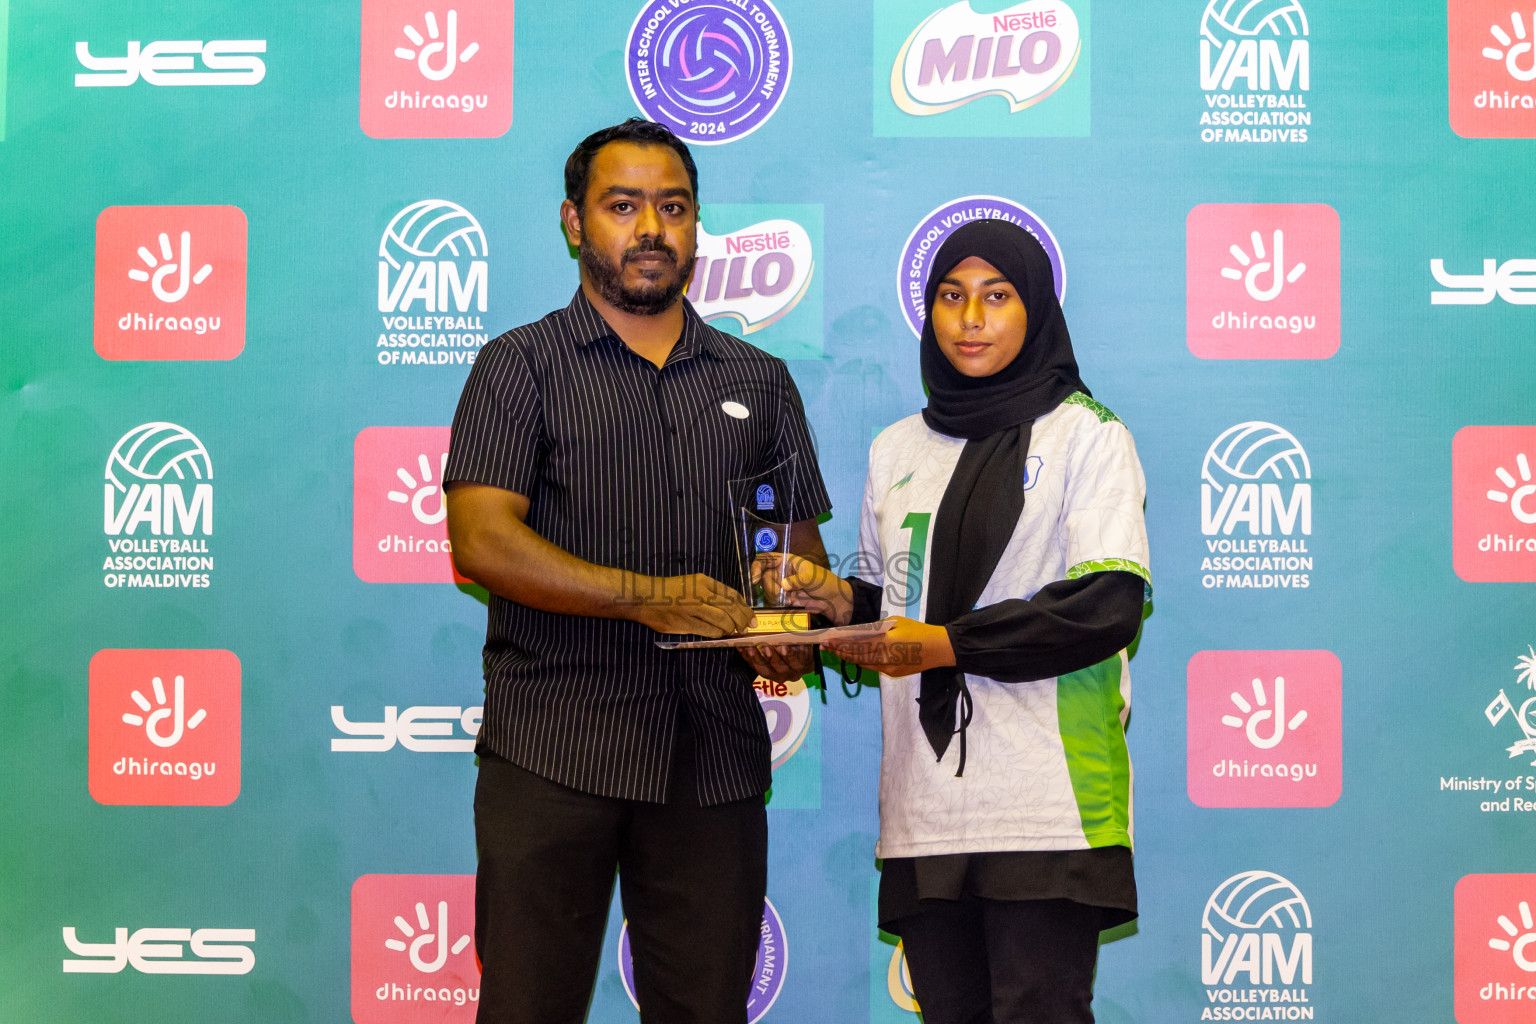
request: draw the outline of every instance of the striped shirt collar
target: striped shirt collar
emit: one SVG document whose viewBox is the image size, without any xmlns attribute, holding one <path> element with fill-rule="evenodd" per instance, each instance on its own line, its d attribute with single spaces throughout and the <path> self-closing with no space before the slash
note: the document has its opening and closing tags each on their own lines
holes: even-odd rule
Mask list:
<svg viewBox="0 0 1536 1024">
<path fill-rule="evenodd" d="M 608 338 L 620 344 L 621 340 L 588 299 L 579 286 L 564 313 L 564 320 L 570 337 L 576 345 L 583 348 L 593 341 Z M 719 342 L 687 299 L 683 297 L 684 323 L 682 333 L 668 360 L 686 358 L 706 351 L 717 358 L 727 358 Z"/>
</svg>

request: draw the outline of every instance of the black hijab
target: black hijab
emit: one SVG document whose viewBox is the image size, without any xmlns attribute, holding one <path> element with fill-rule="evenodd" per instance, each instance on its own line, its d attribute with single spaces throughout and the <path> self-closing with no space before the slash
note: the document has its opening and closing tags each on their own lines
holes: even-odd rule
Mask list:
<svg viewBox="0 0 1536 1024">
<path fill-rule="evenodd" d="M 925 622 L 944 626 L 973 608 L 992 575 L 1022 513 L 1031 424 L 1076 391 L 1089 392 L 1080 379 L 1065 320 L 1058 302 L 1050 259 L 1038 241 L 1023 228 L 1006 220 L 974 220 L 952 233 L 935 254 L 925 292 L 925 321 L 921 337 L 921 367 L 930 400 L 922 415 L 930 429 L 967 441 L 934 518 Z M 956 265 L 974 255 L 992 265 L 1015 287 L 1028 310 L 1024 345 L 1010 364 L 987 378 L 968 377 L 955 368 L 939 348 L 932 324 L 932 310 L 941 282 Z M 965 763 L 965 730 L 970 718 L 970 696 L 958 667 L 944 667 L 921 673 L 919 721 L 934 752 L 941 759 L 956 731 L 961 737 L 959 776 Z M 955 729 L 956 700 L 963 701 L 960 727 Z"/>
</svg>

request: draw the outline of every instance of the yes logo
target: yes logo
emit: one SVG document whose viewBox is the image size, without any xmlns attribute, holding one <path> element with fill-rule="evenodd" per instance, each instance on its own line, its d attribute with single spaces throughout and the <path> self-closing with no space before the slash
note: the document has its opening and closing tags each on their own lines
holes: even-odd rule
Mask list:
<svg viewBox="0 0 1536 1024">
<path fill-rule="evenodd" d="M 1324 204 L 1203 204 L 1191 210 L 1186 223 L 1187 280 L 1187 345 L 1200 358 L 1233 359 L 1329 358 L 1340 344 L 1340 228 L 1336 211 Z"/>
<path fill-rule="evenodd" d="M 241 667 L 238 658 L 227 650 L 105 650 L 96 653 L 89 666 L 88 786 L 96 802 L 109 805 L 228 805 L 239 795 L 241 775 Z"/>
<path fill-rule="evenodd" d="M 1531 1006 L 1536 998 L 1536 874 L 1476 874 L 1463 876 L 1456 885 L 1454 895 L 1454 1007 L 1457 1024 L 1524 1024 L 1531 1019 Z"/>
<path fill-rule="evenodd" d="M 375 138 L 483 138 L 503 136 L 510 128 L 513 114 L 513 0 L 449 0 L 446 5 L 435 0 L 363 0 L 359 118 L 364 133 Z"/>
<path fill-rule="evenodd" d="M 1497 297 L 1512 305 L 1536 305 L 1536 259 L 1510 259 L 1501 264 L 1496 259 L 1484 259 L 1482 274 L 1451 274 L 1446 271 L 1443 259 L 1431 259 L 1430 266 L 1433 277 L 1445 290 L 1431 291 L 1431 305 L 1487 305 Z"/>
<path fill-rule="evenodd" d="M 1329 651 L 1201 651 L 1189 660 L 1187 684 L 1187 783 L 1190 800 L 1202 807 L 1317 807 L 1335 804 L 1342 789 L 1342 670 L 1338 658 Z"/>
<path fill-rule="evenodd" d="M 1479 582 L 1536 582 L 1536 476 L 1531 465 L 1536 456 L 1536 426 L 1467 426 L 1456 433 L 1452 447 L 1453 562 L 1457 575 L 1464 580 Z"/>
<path fill-rule="evenodd" d="M 253 86 L 262 81 L 266 71 L 265 63 L 254 54 L 266 53 L 266 40 L 161 41 L 142 45 L 140 41 L 129 41 L 123 57 L 93 55 L 88 41 L 76 42 L 76 59 L 88 71 L 75 74 L 75 87 L 124 87 L 132 85 L 141 78 L 148 84 L 156 86 Z M 195 69 L 200 61 L 203 70 Z"/>
<path fill-rule="evenodd" d="M 480 974 L 472 945 L 474 930 L 474 875 L 380 875 L 358 877 L 351 890 L 351 1017 L 359 1024 L 412 1024 L 423 1019 L 471 1024 L 475 1019 L 480 987 Z"/>
<path fill-rule="evenodd" d="M 241 354 L 245 339 L 247 249 L 247 223 L 244 213 L 235 206 L 109 207 L 98 216 L 96 233 L 94 343 L 97 353 L 110 360 L 226 360 Z"/>
<path fill-rule="evenodd" d="M 115 927 L 113 942 L 99 943 L 79 940 L 76 927 L 66 925 L 61 932 L 66 948 L 77 958 L 62 960 L 62 973 L 116 974 L 131 966 L 142 974 L 241 975 L 249 973 L 255 967 L 255 955 L 248 943 L 256 941 L 255 929 L 189 928 L 140 928 L 131 933 L 127 927 Z M 191 958 L 187 958 L 184 943 L 190 943 Z"/>
<path fill-rule="evenodd" d="M 1449 110 L 1451 129 L 1463 137 L 1536 138 L 1536 5 L 1518 5 L 1512 0 L 1449 0 L 1448 11 Z"/>
<path fill-rule="evenodd" d="M 362 581 L 379 583 L 469 582 L 452 567 L 441 476 L 446 463 L 450 431 L 448 427 L 369 427 L 358 434 L 354 446 L 354 570 Z"/>
<path fill-rule="evenodd" d="M 408 706 L 402 714 L 395 705 L 385 706 L 383 721 L 349 721 L 342 705 L 332 705 L 331 711 L 332 722 L 339 731 L 349 738 L 332 738 L 331 747 L 332 752 L 381 752 L 390 750 L 398 743 L 406 749 L 415 752 L 472 752 L 482 723 L 483 708 L 479 706 L 464 708 L 457 706 Z M 462 737 L 454 735 L 455 725 L 463 731 Z"/>
</svg>

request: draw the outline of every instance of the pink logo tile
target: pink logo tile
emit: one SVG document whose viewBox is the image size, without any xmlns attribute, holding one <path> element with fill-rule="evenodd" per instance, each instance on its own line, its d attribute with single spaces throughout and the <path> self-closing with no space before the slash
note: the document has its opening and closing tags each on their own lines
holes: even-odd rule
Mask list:
<svg viewBox="0 0 1536 1024">
<path fill-rule="evenodd" d="M 1469 582 L 1536 582 L 1536 465 L 1536 426 L 1467 426 L 1456 433 L 1452 445 L 1453 564 L 1458 577 Z"/>
<path fill-rule="evenodd" d="M 1536 874 L 1474 874 L 1461 877 L 1454 891 L 1454 1013 L 1457 1024 L 1530 1024 L 1536 1004 Z"/>
<path fill-rule="evenodd" d="M 450 431 L 448 427 L 369 427 L 358 434 L 354 446 L 354 571 L 363 581 L 375 583 L 470 582 L 455 571 L 451 559 L 441 478 L 447 459 Z"/>
<path fill-rule="evenodd" d="M 473 875 L 369 875 L 358 878 L 351 890 L 351 1012 L 355 1024 L 419 1024 L 423 1022 L 474 1023 L 479 1000 L 480 974 L 473 943 L 475 879 Z"/>
<path fill-rule="evenodd" d="M 247 247 L 247 223 L 244 213 L 235 206 L 113 206 L 97 217 L 93 343 L 98 354 L 109 360 L 228 360 L 239 355 L 245 344 Z"/>
<path fill-rule="evenodd" d="M 497 138 L 509 130 L 513 114 L 513 0 L 453 0 L 448 5 L 429 0 L 363 0 L 360 89 L 360 125 L 373 138 Z"/>
<path fill-rule="evenodd" d="M 1331 357 L 1340 345 L 1340 228 L 1337 213 L 1325 204 L 1202 204 L 1192 209 L 1187 219 L 1187 345 L 1197 357 L 1212 359 L 1318 359 Z"/>
<path fill-rule="evenodd" d="M 1449 117 L 1452 129 L 1462 137 L 1536 138 L 1536 28 L 1536 8 L 1527 3 L 1517 4 L 1509 0 L 1448 0 Z"/>
<path fill-rule="evenodd" d="M 241 781 L 241 665 L 236 655 L 226 650 L 106 649 L 98 652 L 90 662 L 88 692 L 88 788 L 95 801 L 107 805 L 228 805 L 238 797 Z"/>
<path fill-rule="evenodd" d="M 1342 790 L 1342 669 L 1338 658 L 1330 651 L 1289 650 L 1285 651 L 1201 651 L 1189 660 L 1187 680 L 1188 790 L 1191 801 L 1202 807 L 1320 807 L 1333 805 Z"/>
</svg>

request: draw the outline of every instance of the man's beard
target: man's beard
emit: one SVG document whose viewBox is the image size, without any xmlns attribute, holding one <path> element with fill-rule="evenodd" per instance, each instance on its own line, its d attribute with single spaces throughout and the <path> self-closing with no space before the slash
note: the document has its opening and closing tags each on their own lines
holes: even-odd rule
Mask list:
<svg viewBox="0 0 1536 1024">
<path fill-rule="evenodd" d="M 607 302 L 624 313 L 647 316 L 660 314 L 670 308 L 687 287 L 695 262 L 692 256 L 679 268 L 676 277 L 668 286 L 648 281 L 636 287 L 626 287 L 623 280 L 624 267 L 635 255 L 645 252 L 662 252 L 669 256 L 673 265 L 677 266 L 677 251 L 658 239 L 648 239 L 626 250 L 617 265 L 608 261 L 583 239 L 579 247 L 580 264 L 587 272 L 589 279 Z"/>
</svg>

